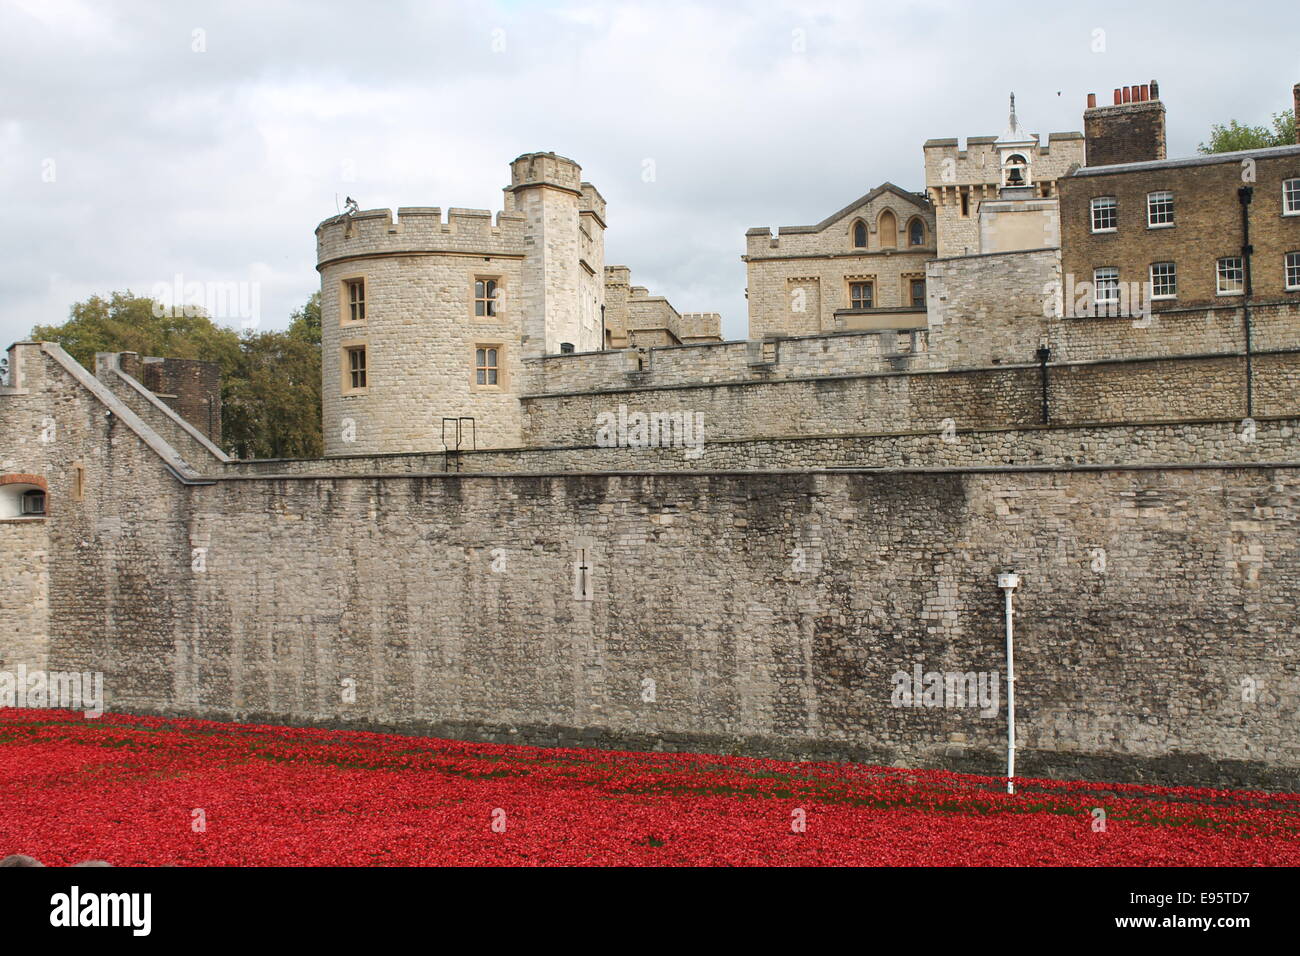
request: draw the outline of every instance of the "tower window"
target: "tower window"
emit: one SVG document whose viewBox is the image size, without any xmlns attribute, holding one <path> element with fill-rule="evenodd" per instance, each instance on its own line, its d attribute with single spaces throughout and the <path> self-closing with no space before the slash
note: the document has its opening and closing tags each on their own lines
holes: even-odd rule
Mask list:
<svg viewBox="0 0 1300 956">
<path fill-rule="evenodd" d="M 1117 200 L 1113 197 L 1099 197 L 1091 200 L 1091 231 L 1095 233 L 1117 231 Z"/>
<path fill-rule="evenodd" d="M 909 230 L 909 244 L 913 246 L 919 246 L 924 245 L 925 239 L 925 228 L 923 222 L 918 219 L 914 219 L 911 224 Z"/>
<path fill-rule="evenodd" d="M 344 282 L 348 320 L 354 322 L 363 322 L 366 318 L 365 287 L 365 279 L 351 279 Z"/>
<path fill-rule="evenodd" d="M 1174 215 L 1173 194 L 1169 191 L 1150 192 L 1147 197 L 1148 227 L 1154 228 L 1174 225 Z"/>
<path fill-rule="evenodd" d="M 853 228 L 853 243 L 855 248 L 867 248 L 867 226 L 863 221 L 857 221 Z"/>
<path fill-rule="evenodd" d="M 911 292 L 911 300 L 913 308 L 925 308 L 926 304 L 926 287 L 925 280 L 919 279 L 911 280 L 910 286 Z"/>
<path fill-rule="evenodd" d="M 475 384 L 481 386 L 497 386 L 499 382 L 499 363 L 500 351 L 499 346 L 478 346 L 475 350 Z"/>
<path fill-rule="evenodd" d="M 850 306 L 854 309 L 862 309 L 871 308 L 873 304 L 873 286 L 871 282 L 852 282 L 849 287 L 850 295 Z"/>
<path fill-rule="evenodd" d="M 1244 290 L 1244 272 L 1242 256 L 1227 257 L 1217 260 L 1216 275 L 1217 280 L 1216 289 L 1218 295 L 1233 295 L 1242 294 Z"/>
<path fill-rule="evenodd" d="M 494 278 L 476 278 L 474 285 L 474 314 L 478 317 L 492 317 L 496 316 L 498 282 Z"/>
<path fill-rule="evenodd" d="M 970 214 L 969 203 L 969 191 L 964 188 L 960 190 L 961 208 L 961 218 L 968 218 Z"/>
<path fill-rule="evenodd" d="M 34 489 L 23 492 L 20 498 L 20 516 L 44 516 L 46 512 L 46 493 L 39 489 Z"/>
<path fill-rule="evenodd" d="M 349 390 L 362 390 L 367 388 L 368 379 L 367 374 L 367 352 L 365 346 L 352 346 L 345 349 L 347 383 Z"/>
</svg>

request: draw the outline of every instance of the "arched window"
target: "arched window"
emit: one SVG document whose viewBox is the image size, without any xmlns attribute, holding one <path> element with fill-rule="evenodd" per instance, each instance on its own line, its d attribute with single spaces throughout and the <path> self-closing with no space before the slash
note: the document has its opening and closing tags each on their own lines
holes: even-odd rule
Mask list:
<svg viewBox="0 0 1300 956">
<path fill-rule="evenodd" d="M 878 230 L 881 248 L 897 248 L 898 234 L 897 218 L 891 210 L 887 209 L 881 213 L 878 222 Z"/>
<path fill-rule="evenodd" d="M 865 223 L 859 220 L 853 225 L 853 244 L 855 248 L 867 248 L 867 227 Z"/>
<path fill-rule="evenodd" d="M 911 222 L 909 228 L 909 245 L 914 246 L 921 246 L 925 244 L 925 227 L 923 221 L 918 218 L 914 218 Z"/>
</svg>

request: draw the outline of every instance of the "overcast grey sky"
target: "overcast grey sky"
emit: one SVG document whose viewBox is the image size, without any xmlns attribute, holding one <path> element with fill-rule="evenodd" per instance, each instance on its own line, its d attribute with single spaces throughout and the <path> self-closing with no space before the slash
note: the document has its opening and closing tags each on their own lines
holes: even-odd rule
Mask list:
<svg viewBox="0 0 1300 956">
<path fill-rule="evenodd" d="M 607 262 L 631 265 L 634 281 L 668 297 L 680 311 L 720 310 L 728 338 L 745 336 L 743 232 L 752 226 L 814 223 L 886 179 L 908 189 L 922 189 L 921 144 L 926 138 L 999 134 L 1005 125 L 1008 92 L 1015 90 L 1021 123 L 1037 133 L 1080 129 L 1086 94 L 1157 79 L 1168 110 L 1170 155 L 1190 155 L 1216 120 L 1262 124 L 1290 105 L 1290 85 L 1300 79 L 1300 36 L 1293 3 L 1069 3 L 1058 7 L 1020 2 L 829 3 L 529 2 L 101 2 L 97 0 L 0 0 L 0 169 L 5 227 L 0 234 L 0 343 L 24 338 L 34 324 L 62 322 L 74 300 L 128 288 L 142 295 L 173 281 L 257 283 L 262 328 L 279 328 L 316 287 L 313 228 L 351 194 L 366 208 L 412 205 L 500 209 L 510 159 L 525 151 L 552 150 L 574 158 L 608 201 Z M 646 159 L 654 160 L 654 182 L 643 178 Z"/>
</svg>

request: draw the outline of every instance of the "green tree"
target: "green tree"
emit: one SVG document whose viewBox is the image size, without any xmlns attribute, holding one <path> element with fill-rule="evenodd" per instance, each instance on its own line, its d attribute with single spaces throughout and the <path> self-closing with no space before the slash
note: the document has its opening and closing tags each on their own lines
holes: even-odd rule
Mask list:
<svg viewBox="0 0 1300 956">
<path fill-rule="evenodd" d="M 321 425 L 321 329 L 319 292 L 293 314 L 287 331 L 246 333 L 241 342 L 241 364 L 224 397 L 223 433 L 226 446 L 241 458 L 319 457 L 323 452 Z"/>
<path fill-rule="evenodd" d="M 135 351 L 141 355 L 195 359 L 218 363 L 222 374 L 223 444 L 238 457 L 317 457 L 323 453 L 320 413 L 321 365 L 321 325 L 319 293 L 315 294 L 291 316 L 290 328 L 281 332 L 238 332 L 216 325 L 204 314 L 175 314 L 153 299 L 136 296 L 129 291 L 111 293 L 108 298 L 94 296 L 71 307 L 68 321 L 58 326 L 37 326 L 32 333 L 32 339 L 58 342 L 83 366 L 93 369 L 95 352 Z"/>
<path fill-rule="evenodd" d="M 1211 154 L 1294 144 L 1296 140 L 1295 119 L 1293 109 L 1272 115 L 1272 127 L 1240 125 L 1234 118 L 1227 126 L 1212 124 L 1209 144 L 1203 143 L 1197 148 L 1201 154 Z"/>
<path fill-rule="evenodd" d="M 113 292 L 107 299 L 95 296 L 71 306 L 68 321 L 58 326 L 37 326 L 32 332 L 33 339 L 57 342 L 86 368 L 93 369 L 95 352 L 135 351 L 141 355 L 194 359 L 215 362 L 221 366 L 223 377 L 232 374 L 238 366 L 240 349 L 238 332 L 215 325 L 200 309 L 171 309 L 151 298 L 136 296 L 129 291 Z"/>
</svg>

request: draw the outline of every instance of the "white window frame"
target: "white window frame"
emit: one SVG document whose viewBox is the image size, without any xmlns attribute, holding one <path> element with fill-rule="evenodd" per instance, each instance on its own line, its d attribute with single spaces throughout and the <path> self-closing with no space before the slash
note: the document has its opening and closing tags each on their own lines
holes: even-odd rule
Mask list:
<svg viewBox="0 0 1300 956">
<path fill-rule="evenodd" d="M 1216 259 L 1216 294 L 1222 296 L 1244 295 L 1244 263 L 1241 256 L 1229 256 Z M 1238 288 L 1224 288 L 1224 278 L 1232 272 L 1238 273 Z M 1236 266 L 1225 265 L 1236 262 Z"/>
<path fill-rule="evenodd" d="M 1283 263 L 1284 275 L 1284 287 L 1286 291 L 1300 291 L 1300 251 L 1293 251 L 1285 254 Z"/>
<path fill-rule="evenodd" d="M 1147 194 L 1147 228 L 1152 229 L 1170 228 L 1175 224 L 1173 192 L 1169 190 L 1159 190 Z M 1156 220 L 1157 208 L 1162 218 Z M 1167 211 L 1167 219 L 1163 218 Z"/>
<path fill-rule="evenodd" d="M 1156 300 L 1168 300 L 1177 298 L 1177 275 L 1176 264 L 1170 261 L 1152 263 L 1149 269 L 1149 277 L 1151 285 L 1151 299 Z M 1168 266 L 1168 270 L 1162 273 L 1162 278 L 1168 278 L 1168 284 L 1172 291 L 1164 292 L 1157 292 L 1157 275 L 1156 270 L 1158 266 Z"/>
<path fill-rule="evenodd" d="M 1282 181 L 1282 216 L 1300 216 L 1300 178 L 1292 178 Z"/>
<path fill-rule="evenodd" d="M 1090 202 L 1090 224 L 1092 233 L 1112 233 L 1117 231 L 1118 219 L 1118 203 L 1116 197 L 1094 197 Z M 1112 224 L 1108 226 L 1098 226 L 1099 217 L 1098 212 L 1104 209 L 1109 211 L 1109 218 Z"/>
<path fill-rule="evenodd" d="M 1099 267 L 1094 269 L 1093 276 L 1093 301 L 1095 306 L 1108 306 L 1120 304 L 1119 271 L 1118 267 Z M 1104 287 L 1111 291 L 1112 295 L 1105 298 L 1101 296 L 1104 281 Z"/>
</svg>

